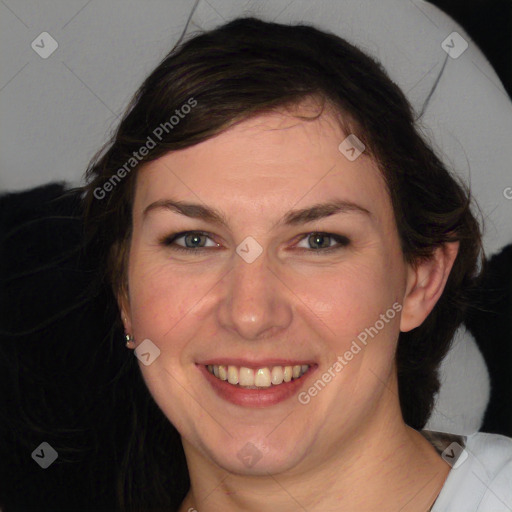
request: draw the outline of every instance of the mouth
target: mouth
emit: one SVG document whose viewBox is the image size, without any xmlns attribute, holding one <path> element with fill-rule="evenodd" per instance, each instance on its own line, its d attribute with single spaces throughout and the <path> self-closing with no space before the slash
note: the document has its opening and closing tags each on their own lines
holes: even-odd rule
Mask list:
<svg viewBox="0 0 512 512">
<path fill-rule="evenodd" d="M 261 362 L 257 364 L 248 363 L 240 361 L 210 361 L 200 364 L 196 362 L 196 367 L 201 372 L 210 388 L 222 399 L 236 405 L 255 408 L 266 407 L 277 404 L 297 394 L 315 372 L 318 365 L 312 362 L 290 361 Z"/>
</svg>

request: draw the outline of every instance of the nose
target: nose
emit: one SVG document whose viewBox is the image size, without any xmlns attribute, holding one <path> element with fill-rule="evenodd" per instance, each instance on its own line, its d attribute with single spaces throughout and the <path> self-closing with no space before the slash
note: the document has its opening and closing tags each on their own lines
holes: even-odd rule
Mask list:
<svg viewBox="0 0 512 512">
<path fill-rule="evenodd" d="M 237 339 L 250 340 L 266 339 L 274 336 L 278 336 L 281 331 L 287 329 L 292 321 L 292 313 L 291 292 L 280 277 L 276 268 L 271 267 L 265 251 L 254 261 L 250 264 L 236 254 L 233 268 L 225 277 L 223 281 L 224 288 L 218 311 L 218 319 L 221 326 L 232 333 Z"/>
</svg>

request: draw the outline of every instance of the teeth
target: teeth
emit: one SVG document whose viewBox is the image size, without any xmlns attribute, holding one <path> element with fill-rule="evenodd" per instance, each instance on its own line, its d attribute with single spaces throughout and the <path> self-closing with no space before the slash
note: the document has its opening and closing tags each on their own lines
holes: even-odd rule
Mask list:
<svg viewBox="0 0 512 512">
<path fill-rule="evenodd" d="M 271 381 L 273 385 L 277 385 L 282 383 L 283 381 L 283 368 L 280 366 L 276 366 L 272 368 L 271 377 Z"/>
<path fill-rule="evenodd" d="M 225 381 L 228 377 L 227 376 L 227 366 L 223 365 L 219 365 L 219 371 L 218 369 L 220 379 Z"/>
<path fill-rule="evenodd" d="M 293 379 L 298 379 L 308 371 L 309 365 L 280 366 L 266 367 L 259 368 L 255 370 L 245 367 L 240 367 L 229 365 L 207 365 L 208 371 L 216 377 L 237 386 L 254 389 L 259 388 L 266 388 L 289 382 Z"/>
<path fill-rule="evenodd" d="M 255 375 L 254 381 L 254 385 L 258 387 L 270 387 L 271 385 L 271 377 L 270 370 L 267 368 L 260 368 L 262 369 L 258 369 Z"/>
<path fill-rule="evenodd" d="M 239 382 L 240 386 L 254 386 L 254 372 L 251 368 L 241 367 L 239 371 Z M 215 370 L 215 365 L 214 368 Z"/>
<path fill-rule="evenodd" d="M 228 366 L 228 381 L 229 383 L 234 385 L 238 384 L 239 380 L 239 374 L 238 369 L 234 366 Z"/>
</svg>

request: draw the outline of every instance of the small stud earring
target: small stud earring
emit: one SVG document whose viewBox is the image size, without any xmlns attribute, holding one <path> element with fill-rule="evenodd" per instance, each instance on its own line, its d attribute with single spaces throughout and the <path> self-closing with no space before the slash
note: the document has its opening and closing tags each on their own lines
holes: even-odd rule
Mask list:
<svg viewBox="0 0 512 512">
<path fill-rule="evenodd" d="M 131 348 L 130 345 L 132 343 L 134 343 L 134 338 L 129 334 L 125 334 L 126 347 Z"/>
</svg>

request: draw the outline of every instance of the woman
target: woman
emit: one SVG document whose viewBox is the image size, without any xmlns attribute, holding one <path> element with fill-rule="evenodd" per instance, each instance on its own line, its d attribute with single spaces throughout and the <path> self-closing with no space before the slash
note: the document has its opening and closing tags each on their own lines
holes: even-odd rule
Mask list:
<svg viewBox="0 0 512 512">
<path fill-rule="evenodd" d="M 106 278 L 112 286 L 129 348 L 134 350 L 143 383 L 134 377 L 134 386 L 146 386 L 166 421 L 151 423 L 138 411 L 132 443 L 143 429 L 146 443 L 165 432 L 167 444 L 139 457 L 129 449 L 121 486 L 122 507 L 128 510 L 224 510 L 471 511 L 509 510 L 512 505 L 509 484 L 512 478 L 512 439 L 479 433 L 466 439 L 423 432 L 439 387 L 437 369 L 463 316 L 466 294 L 474 283 L 481 254 L 481 231 L 472 213 L 469 194 L 449 173 L 418 133 L 408 101 L 379 64 L 342 39 L 306 26 L 286 26 L 248 18 L 237 20 L 192 39 L 173 50 L 142 84 L 110 145 L 91 164 L 84 198 L 90 237 L 104 246 Z M 167 485 L 157 484 L 156 467 L 167 467 Z M 144 475 L 143 460 L 151 460 L 151 475 Z"/>
</svg>

